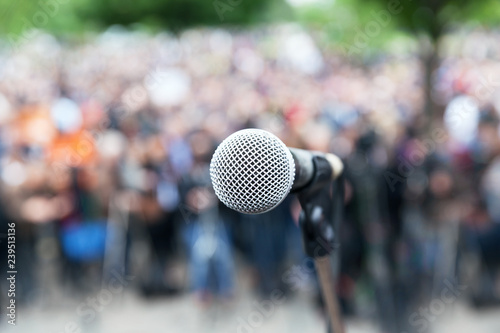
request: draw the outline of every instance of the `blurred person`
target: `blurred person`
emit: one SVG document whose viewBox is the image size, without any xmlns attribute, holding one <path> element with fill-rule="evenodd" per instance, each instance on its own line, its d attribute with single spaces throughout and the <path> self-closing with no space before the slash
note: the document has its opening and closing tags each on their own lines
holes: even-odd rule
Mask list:
<svg viewBox="0 0 500 333">
<path fill-rule="evenodd" d="M 454 173 L 449 163 L 450 157 L 441 155 L 439 144 L 435 139 L 417 135 L 413 128 L 408 128 L 405 138 L 398 147 L 391 169 L 396 178 L 392 179 L 392 193 L 389 197 L 396 201 L 389 216 L 396 231 L 391 258 L 394 264 L 396 278 L 399 288 L 396 295 L 400 313 L 405 319 L 422 304 L 427 304 L 442 288 L 444 282 L 448 279 L 455 282 L 455 252 L 457 246 L 455 238 L 459 220 L 456 207 L 456 188 L 454 178 Z M 400 325 L 411 332 L 416 327 L 410 327 L 408 322 L 403 321 Z M 432 146 L 428 146 L 429 140 L 432 140 Z"/>
<path fill-rule="evenodd" d="M 499 178 L 499 172 L 500 140 L 498 132 L 499 119 L 492 110 L 488 110 L 482 114 L 478 129 L 477 139 L 471 150 L 471 157 L 474 165 L 475 177 L 480 185 L 475 192 L 477 196 L 473 211 L 469 215 L 463 230 L 463 236 L 466 241 L 467 248 L 465 250 L 476 255 L 479 260 L 479 271 L 475 273 L 476 279 L 473 283 L 472 299 L 475 305 L 480 306 L 500 303 L 500 261 L 498 255 L 500 251 L 500 235 L 498 201 L 500 197 Z"/>
<path fill-rule="evenodd" d="M 291 212 L 291 205 L 293 201 L 290 199 L 286 199 L 277 207 L 269 212 L 257 215 L 241 214 L 239 219 L 242 235 L 248 243 L 248 258 L 253 269 L 255 269 L 254 281 L 252 281 L 259 297 L 268 298 L 272 291 L 278 289 L 284 291 L 290 291 L 285 283 L 289 282 L 283 274 L 285 269 L 284 265 L 287 258 L 287 243 L 293 229 L 298 227 L 293 223 Z M 291 245 L 300 247 L 300 243 Z"/>
<path fill-rule="evenodd" d="M 350 237 L 355 243 L 347 247 L 353 260 L 350 264 L 344 262 L 344 283 L 351 281 L 350 289 L 354 292 L 352 284 L 353 279 L 360 278 L 360 268 L 369 278 L 368 287 L 374 294 L 373 300 L 379 325 L 384 332 L 396 332 L 406 329 L 404 321 L 397 318 L 403 318 L 407 307 L 401 293 L 401 279 L 398 275 L 399 264 L 396 252 L 401 241 L 400 226 L 401 220 L 392 218 L 392 214 L 399 209 L 397 200 L 398 192 L 393 192 L 395 188 L 389 188 L 386 177 L 388 165 L 381 147 L 381 140 L 372 128 L 358 124 L 354 141 L 354 149 L 346 161 L 349 182 L 352 186 L 352 200 L 347 207 L 348 211 L 347 216 L 353 224 L 345 229 L 351 233 Z M 355 263 L 362 264 L 361 268 L 356 267 Z M 344 301 L 349 305 L 349 297 Z M 358 248 L 354 247 L 356 243 Z"/>
<path fill-rule="evenodd" d="M 184 237 L 188 248 L 190 284 L 192 290 L 196 293 L 199 300 L 204 304 L 210 304 L 214 297 L 229 301 L 234 295 L 234 276 L 235 272 L 231 238 L 228 228 L 228 223 L 220 212 L 219 203 L 211 186 L 209 171 L 209 163 L 216 144 L 206 131 L 196 131 L 189 136 L 190 147 L 193 153 L 193 164 L 192 168 L 182 181 L 181 186 L 183 197 L 185 217 Z"/>
<path fill-rule="evenodd" d="M 152 264 L 148 279 L 142 290 L 146 296 L 156 296 L 166 294 L 175 294 L 179 288 L 172 279 L 170 275 L 174 258 L 177 250 L 177 238 L 179 234 L 179 217 L 177 212 L 180 201 L 180 195 L 169 166 L 168 162 L 164 162 L 164 148 L 157 142 L 149 145 L 146 160 L 142 167 L 145 184 L 141 191 L 141 208 L 143 221 L 148 232 L 153 252 Z M 158 136 L 149 138 L 154 141 L 159 140 Z"/>
<path fill-rule="evenodd" d="M 68 281 L 77 294 L 90 292 L 99 287 L 102 274 L 102 265 L 105 254 L 106 237 L 112 236 L 107 233 L 107 213 L 109 198 L 103 195 L 107 192 L 106 183 L 102 181 L 107 175 L 101 173 L 101 170 L 90 168 L 71 168 L 71 184 L 67 194 L 71 199 L 71 211 L 60 219 L 60 233 L 62 250 L 64 261 L 64 271 Z M 106 190 L 103 192 L 101 186 Z"/>
</svg>

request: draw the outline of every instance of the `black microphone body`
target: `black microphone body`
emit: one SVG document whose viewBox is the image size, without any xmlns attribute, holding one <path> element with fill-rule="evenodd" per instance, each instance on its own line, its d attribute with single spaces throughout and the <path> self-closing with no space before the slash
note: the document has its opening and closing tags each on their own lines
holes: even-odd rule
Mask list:
<svg viewBox="0 0 500 333">
<path fill-rule="evenodd" d="M 295 166 L 295 177 L 291 192 L 297 192 L 308 186 L 315 179 L 315 174 L 318 172 L 326 173 L 330 174 L 330 180 L 336 179 L 343 170 L 343 165 L 341 161 L 336 155 L 295 148 L 289 148 L 294 160 Z M 314 158 L 325 158 L 329 163 L 314 163 Z"/>
</svg>

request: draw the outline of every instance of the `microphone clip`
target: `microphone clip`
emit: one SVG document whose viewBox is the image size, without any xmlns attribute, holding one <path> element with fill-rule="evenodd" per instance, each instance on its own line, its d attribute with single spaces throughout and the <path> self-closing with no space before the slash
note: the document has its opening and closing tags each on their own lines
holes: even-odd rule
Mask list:
<svg viewBox="0 0 500 333">
<path fill-rule="evenodd" d="M 332 170 L 331 165 L 327 159 L 323 156 L 313 156 L 313 162 L 315 171 L 313 180 L 306 186 L 296 193 L 302 207 L 302 211 L 299 218 L 299 223 L 302 235 L 304 249 L 307 256 L 315 258 L 320 258 L 328 256 L 334 252 L 339 246 L 338 234 L 341 221 L 343 216 L 344 196 L 344 180 L 343 173 L 333 181 L 331 178 Z"/>
</svg>

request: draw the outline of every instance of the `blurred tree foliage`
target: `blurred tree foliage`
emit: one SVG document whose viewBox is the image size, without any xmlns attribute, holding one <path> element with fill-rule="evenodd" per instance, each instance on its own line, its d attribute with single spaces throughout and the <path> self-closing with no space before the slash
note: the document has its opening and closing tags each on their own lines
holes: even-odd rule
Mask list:
<svg viewBox="0 0 500 333">
<path fill-rule="evenodd" d="M 475 0 L 477 1 L 464 0 L 371 0 L 366 1 L 374 3 L 381 7 L 386 7 L 391 6 L 391 2 L 398 2 L 402 9 L 400 13 L 394 16 L 395 22 L 397 26 L 410 32 L 418 34 L 422 33 L 430 37 L 433 41 L 437 41 L 447 29 L 454 26 L 466 24 L 472 22 L 487 25 L 494 25 L 500 23 L 500 1 L 496 0 Z"/>
<path fill-rule="evenodd" d="M 187 26 L 200 25 L 214 25 L 232 23 L 244 24 L 258 21 L 261 12 L 265 12 L 268 0 L 165 0 L 161 1 L 155 0 L 143 0 L 139 1 L 125 0 L 100 0 L 81 7 L 80 13 L 83 19 L 96 22 L 102 25 L 117 24 L 127 25 L 137 22 L 144 22 L 160 26 L 165 26 L 176 30 Z"/>
<path fill-rule="evenodd" d="M 191 26 L 204 25 L 241 25 L 295 18 L 322 33 L 327 41 L 343 48 L 351 47 L 353 41 L 359 33 L 364 31 L 369 23 L 377 20 L 373 14 L 385 10 L 395 1 L 399 3 L 402 11 L 391 16 L 388 24 L 381 27 L 381 31 L 370 37 L 368 44 L 361 53 L 365 53 L 373 47 L 377 48 L 396 35 L 410 35 L 423 33 L 436 40 L 450 24 L 460 24 L 474 20 L 491 23 L 498 23 L 500 16 L 500 0 L 316 0 L 309 5 L 292 8 L 283 0 L 143 0 L 139 1 L 125 0 L 0 0 L 0 33 L 18 33 L 24 29 L 31 27 L 47 29 L 59 33 L 101 29 L 113 24 L 130 25 L 137 23 L 154 28 L 167 28 L 176 30 Z"/>
<path fill-rule="evenodd" d="M 125 0 L 0 0 L 0 34 L 17 33 L 31 27 L 50 30 L 55 33 L 76 32 L 97 29 L 103 29 L 110 25 L 118 24 L 126 26 L 138 23 L 144 26 L 155 28 L 165 28 L 176 30 L 192 26 L 209 25 L 243 25 L 261 22 L 268 22 L 277 18 L 291 18 L 292 14 L 290 7 L 283 0 L 143 0 L 139 1 Z"/>
<path fill-rule="evenodd" d="M 325 41 L 345 52 L 352 48 L 350 55 L 365 55 L 374 49 L 377 50 L 398 37 L 428 37 L 434 44 L 446 32 L 456 27 L 467 25 L 479 25 L 492 26 L 500 24 L 500 0 L 479 0 L 475 1 L 463 0 L 325 0 L 300 8 L 296 11 L 298 19 L 316 31 L 320 31 Z M 356 52 L 360 44 L 365 44 L 361 35 L 367 36 L 366 46 L 363 46 L 364 52 Z M 382 11 L 388 12 L 390 16 L 386 19 L 381 16 Z M 357 39 L 361 42 L 356 43 Z"/>
</svg>

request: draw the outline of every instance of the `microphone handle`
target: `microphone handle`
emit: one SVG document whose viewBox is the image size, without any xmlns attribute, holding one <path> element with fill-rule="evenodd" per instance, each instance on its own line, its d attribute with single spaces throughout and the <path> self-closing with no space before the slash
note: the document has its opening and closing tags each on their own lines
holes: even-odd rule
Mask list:
<svg viewBox="0 0 500 333">
<path fill-rule="evenodd" d="M 331 168 L 331 174 L 332 180 L 338 178 L 343 171 L 344 167 L 340 158 L 333 154 L 327 153 L 327 154 L 315 151 L 311 151 L 295 148 L 289 148 L 290 151 L 294 159 L 295 167 L 295 177 L 293 186 L 291 191 L 296 191 L 308 185 L 314 177 L 316 171 L 314 166 L 313 159 L 314 156 L 322 156 L 327 160 Z"/>
</svg>

